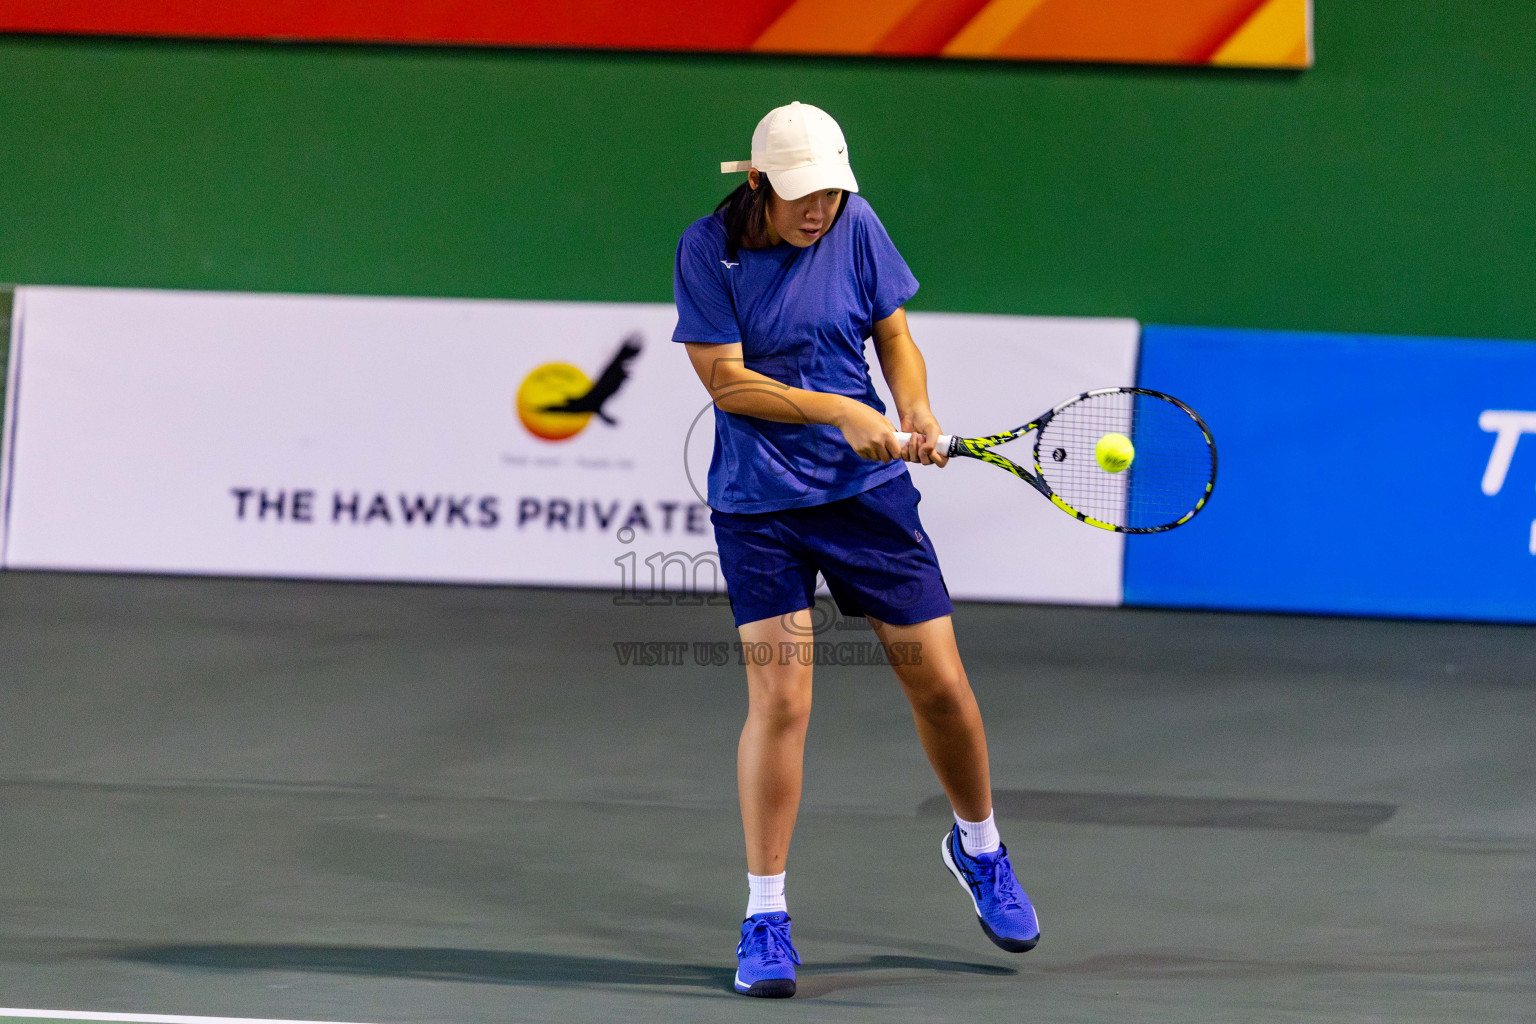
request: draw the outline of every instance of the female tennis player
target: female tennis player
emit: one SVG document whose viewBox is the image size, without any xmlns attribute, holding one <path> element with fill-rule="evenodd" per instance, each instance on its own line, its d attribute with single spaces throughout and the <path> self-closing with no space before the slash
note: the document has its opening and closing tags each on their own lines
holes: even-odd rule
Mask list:
<svg viewBox="0 0 1536 1024">
<path fill-rule="evenodd" d="M 738 782 L 747 853 L 749 901 L 740 933 L 735 990 L 752 996 L 791 997 L 799 958 L 792 944 L 785 892 L 786 862 L 801 793 L 804 744 L 811 706 L 812 665 L 779 653 L 812 634 L 815 576 L 823 575 L 841 613 L 868 617 L 911 704 L 921 744 L 955 811 L 956 825 L 943 837 L 943 863 L 968 892 L 984 932 L 1005 951 L 1029 951 L 1040 938 L 1035 912 L 1017 882 L 993 819 L 988 757 L 982 720 L 955 643 L 949 598 L 904 462 L 945 465 L 933 446 L 941 428 L 930 410 L 924 361 L 908 331 L 904 307 L 919 286 L 868 203 L 858 196 L 842 130 L 825 111 L 797 102 L 769 111 L 752 134 L 751 161 L 721 164 L 724 173 L 747 171 L 748 180 L 684 233 L 678 247 L 674 282 L 679 321 L 675 332 L 715 405 L 716 434 L 707 487 L 717 546 L 747 664 L 749 710 L 738 748 Z M 872 385 L 863 345 L 871 339 L 904 429 L 915 435 L 903 448 Z"/>
</svg>

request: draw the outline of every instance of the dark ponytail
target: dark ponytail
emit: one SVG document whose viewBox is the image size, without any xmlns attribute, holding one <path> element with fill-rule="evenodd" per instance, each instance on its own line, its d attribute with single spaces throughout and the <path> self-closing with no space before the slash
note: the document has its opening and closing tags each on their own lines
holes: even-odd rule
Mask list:
<svg viewBox="0 0 1536 1024">
<path fill-rule="evenodd" d="M 766 220 L 766 207 L 770 186 L 767 176 L 760 174 L 758 188 L 754 190 L 749 182 L 745 182 L 724 198 L 716 208 L 716 212 L 724 212 L 727 257 L 735 259 L 744 240 L 761 232 Z"/>
</svg>

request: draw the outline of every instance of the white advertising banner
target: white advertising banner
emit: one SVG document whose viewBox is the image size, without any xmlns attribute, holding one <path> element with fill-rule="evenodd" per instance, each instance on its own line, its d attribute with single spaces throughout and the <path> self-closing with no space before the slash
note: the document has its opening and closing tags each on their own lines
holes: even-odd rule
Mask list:
<svg viewBox="0 0 1536 1024">
<path fill-rule="evenodd" d="M 713 438 L 706 394 L 670 334 L 676 319 L 671 305 L 374 298 L 26 287 L 16 291 L 0 496 L 0 564 L 10 568 L 442 582 L 557 584 L 633 589 L 715 587 L 713 540 L 703 493 Z M 1005 472 L 959 459 L 948 468 L 911 467 L 924 496 L 922 511 L 955 597 L 1117 604 L 1121 591 L 1121 537 L 1075 523 Z M 928 360 L 933 405 L 947 430 L 980 434 L 1013 426 L 1079 391 L 1133 380 L 1138 332 L 1134 321 L 913 314 L 913 331 Z"/>
</svg>

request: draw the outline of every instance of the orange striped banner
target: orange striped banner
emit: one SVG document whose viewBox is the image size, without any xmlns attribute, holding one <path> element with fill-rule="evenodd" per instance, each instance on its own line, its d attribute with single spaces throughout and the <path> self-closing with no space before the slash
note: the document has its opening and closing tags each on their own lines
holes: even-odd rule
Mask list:
<svg viewBox="0 0 1536 1024">
<path fill-rule="evenodd" d="M 1099 61 L 1302 68 L 1312 66 L 1311 0 L 730 0 L 522 0 L 169 0 L 0 0 L 0 32 L 19 32 L 632 49 L 732 51 L 1029 60 Z"/>
</svg>

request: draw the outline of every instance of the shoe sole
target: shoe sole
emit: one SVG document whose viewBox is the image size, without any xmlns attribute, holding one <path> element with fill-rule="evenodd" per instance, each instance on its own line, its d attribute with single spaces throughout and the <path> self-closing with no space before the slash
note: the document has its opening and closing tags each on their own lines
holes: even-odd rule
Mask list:
<svg viewBox="0 0 1536 1024">
<path fill-rule="evenodd" d="M 757 981 L 748 987 L 744 987 L 738 972 L 734 980 L 734 988 L 737 993 L 749 996 L 767 998 L 788 998 L 794 996 L 796 991 L 796 981 L 792 979 L 765 979 Z"/>
<path fill-rule="evenodd" d="M 941 851 L 943 862 L 950 873 L 961 886 L 972 901 L 980 927 L 993 943 L 1006 951 L 1020 953 L 1030 951 L 1038 944 L 1040 937 L 1039 930 L 1033 938 L 1025 940 L 1011 939 L 998 936 L 990 927 L 981 915 L 974 893 L 955 863 L 950 850 L 952 832 L 946 834 L 941 843 Z M 1038 927 L 1038 913 L 1036 919 Z"/>
</svg>

